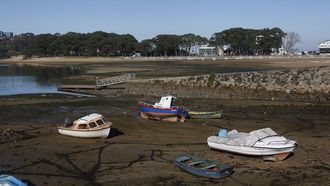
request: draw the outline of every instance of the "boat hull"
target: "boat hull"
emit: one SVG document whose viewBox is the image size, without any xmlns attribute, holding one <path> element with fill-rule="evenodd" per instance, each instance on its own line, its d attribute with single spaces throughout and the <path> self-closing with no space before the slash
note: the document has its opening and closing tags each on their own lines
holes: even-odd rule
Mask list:
<svg viewBox="0 0 330 186">
<path fill-rule="evenodd" d="M 183 162 L 178 159 L 182 158 L 179 156 L 174 160 L 174 164 L 180 168 L 188 172 L 197 176 L 201 176 L 211 178 L 223 178 L 228 176 L 232 174 L 233 172 L 233 166 L 222 165 L 222 168 L 215 171 L 216 170 L 212 170 L 200 168 L 196 168 L 192 166 L 190 166 Z M 210 165 L 215 163 L 215 162 L 204 160 L 205 161 Z"/>
<path fill-rule="evenodd" d="M 190 111 L 189 110 L 189 114 L 192 119 L 218 119 L 222 118 L 222 111 L 205 112 Z"/>
<path fill-rule="evenodd" d="M 250 156 L 254 156 L 261 157 L 265 160 L 268 161 L 281 161 L 287 158 L 295 148 L 294 146 L 290 147 L 280 148 L 273 148 L 255 147 L 235 146 L 217 143 L 208 141 L 208 145 L 210 149 L 218 150 L 233 153 Z"/>
<path fill-rule="evenodd" d="M 104 128 L 95 130 L 72 130 L 68 128 L 63 127 L 59 127 L 58 130 L 59 133 L 63 135 L 74 137 L 85 138 L 107 138 L 110 133 L 111 127 Z"/>
<path fill-rule="evenodd" d="M 294 147 L 280 148 L 267 148 L 253 147 L 235 146 L 228 145 L 222 144 L 217 143 L 208 141 L 208 144 L 209 148 L 217 150 L 225 151 L 229 152 L 234 153 L 245 155 L 256 156 L 266 156 L 292 152 L 294 149 Z"/>
<path fill-rule="evenodd" d="M 233 130 L 225 134 L 226 135 L 221 134 L 222 131 L 219 132 L 218 136 L 211 136 L 207 138 L 207 141 L 209 148 L 239 154 L 251 156 L 261 156 L 266 160 L 277 161 L 285 159 L 294 149 L 297 141 L 287 139 L 283 136 L 278 136 L 274 131 L 269 128 L 264 128 L 262 129 L 256 130 L 249 133 L 240 132 Z"/>
<path fill-rule="evenodd" d="M 154 119 L 159 120 L 172 121 L 176 122 L 177 121 L 184 122 L 189 116 L 188 112 L 185 110 L 181 108 L 156 108 L 151 106 L 139 105 L 140 107 L 141 118 Z"/>
</svg>

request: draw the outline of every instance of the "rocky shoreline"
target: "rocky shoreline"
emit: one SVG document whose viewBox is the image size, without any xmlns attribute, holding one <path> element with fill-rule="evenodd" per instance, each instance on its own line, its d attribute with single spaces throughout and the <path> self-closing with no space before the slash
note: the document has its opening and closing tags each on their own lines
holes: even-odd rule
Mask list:
<svg viewBox="0 0 330 186">
<path fill-rule="evenodd" d="M 306 68 L 279 70 L 250 72 L 211 74 L 205 75 L 155 79 L 130 81 L 126 85 L 126 93 L 134 95 L 157 96 L 161 96 L 165 94 L 171 94 L 186 98 L 209 98 L 232 99 L 265 100 L 290 101 L 326 102 L 330 102 L 330 67 L 319 67 L 317 68 Z"/>
</svg>

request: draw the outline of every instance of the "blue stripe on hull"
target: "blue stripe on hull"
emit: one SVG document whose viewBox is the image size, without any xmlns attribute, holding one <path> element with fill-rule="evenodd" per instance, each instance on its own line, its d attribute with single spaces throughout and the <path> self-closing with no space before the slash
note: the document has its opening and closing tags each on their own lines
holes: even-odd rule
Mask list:
<svg viewBox="0 0 330 186">
<path fill-rule="evenodd" d="M 145 113 L 150 115 L 159 116 L 176 116 L 181 115 L 185 117 L 186 118 L 190 117 L 189 116 L 188 112 L 183 109 L 180 108 L 166 109 L 157 108 L 149 107 L 140 106 L 140 112 Z"/>
</svg>

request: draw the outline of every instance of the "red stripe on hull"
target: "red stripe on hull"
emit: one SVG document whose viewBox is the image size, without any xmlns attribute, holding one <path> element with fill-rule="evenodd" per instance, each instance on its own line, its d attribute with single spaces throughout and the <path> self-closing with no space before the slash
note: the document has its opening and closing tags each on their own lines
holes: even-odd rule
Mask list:
<svg viewBox="0 0 330 186">
<path fill-rule="evenodd" d="M 164 113 L 150 112 L 143 112 L 144 114 L 155 117 L 175 117 L 180 115 L 168 113 Z"/>
</svg>

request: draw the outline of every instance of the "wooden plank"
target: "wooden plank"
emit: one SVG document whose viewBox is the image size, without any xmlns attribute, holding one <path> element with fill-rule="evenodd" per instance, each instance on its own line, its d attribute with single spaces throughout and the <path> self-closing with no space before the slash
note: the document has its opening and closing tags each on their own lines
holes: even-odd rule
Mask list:
<svg viewBox="0 0 330 186">
<path fill-rule="evenodd" d="M 202 168 L 203 169 L 210 169 L 216 167 L 218 165 L 213 164 L 211 165 L 209 165 Z"/>
<path fill-rule="evenodd" d="M 58 90 L 73 89 L 97 89 L 99 88 L 95 85 L 59 85 L 58 88 Z"/>
<path fill-rule="evenodd" d="M 108 78 L 102 79 L 97 80 L 96 83 L 97 87 L 101 87 L 113 85 L 117 84 L 124 83 L 130 80 L 135 79 L 136 75 L 137 74 L 131 73 L 133 74 L 126 74 L 119 76 L 112 77 Z"/>
<path fill-rule="evenodd" d="M 198 161 L 196 162 L 192 162 L 187 165 L 192 166 L 203 163 L 203 161 Z"/>
</svg>

